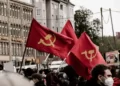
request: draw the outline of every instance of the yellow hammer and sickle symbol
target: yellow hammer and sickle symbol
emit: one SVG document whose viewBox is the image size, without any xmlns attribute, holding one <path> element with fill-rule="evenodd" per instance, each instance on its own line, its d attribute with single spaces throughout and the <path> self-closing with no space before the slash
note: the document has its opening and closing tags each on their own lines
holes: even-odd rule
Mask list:
<svg viewBox="0 0 120 86">
<path fill-rule="evenodd" d="M 39 40 L 38 44 L 42 44 L 46 46 L 50 46 L 54 47 L 54 42 L 55 44 L 56 38 L 54 34 L 53 37 L 54 35 L 54 40 L 53 41 L 51 40 L 52 36 L 53 35 L 49 34 L 44 37 L 46 39 L 44 40 L 49 40 L 50 43 L 47 43 L 42 39 Z"/>
<path fill-rule="evenodd" d="M 91 61 L 90 62 L 94 59 L 93 58 L 97 57 L 96 56 L 95 50 L 88 50 L 90 51 L 85 51 L 80 54 L 84 54 L 87 59 Z M 90 57 L 87 55 L 90 54 Z M 95 52 L 95 55 L 92 54 L 94 54 Z"/>
</svg>

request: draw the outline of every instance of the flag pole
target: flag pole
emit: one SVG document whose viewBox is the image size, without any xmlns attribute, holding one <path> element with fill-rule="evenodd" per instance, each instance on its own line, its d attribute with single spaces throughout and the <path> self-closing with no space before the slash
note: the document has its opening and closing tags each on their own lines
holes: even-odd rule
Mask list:
<svg viewBox="0 0 120 86">
<path fill-rule="evenodd" d="M 47 69 L 48 67 L 47 63 L 46 63 L 50 55 L 51 54 L 48 54 L 43 62 L 44 62 L 45 65 L 47 65 Z M 45 68 L 45 67 L 44 66 L 44 68 Z"/>
<path fill-rule="evenodd" d="M 24 60 L 25 54 L 27 47 L 25 45 L 24 53 L 23 54 L 22 61 L 20 67 L 19 74 L 21 72 Z"/>
<path fill-rule="evenodd" d="M 66 59 L 65 57 L 64 59 L 61 63 L 57 70 L 58 71 L 59 71 L 62 65 L 66 60 L 70 53 L 70 51 L 67 55 Z"/>
<path fill-rule="evenodd" d="M 28 40 L 31 30 L 31 28 L 30 28 L 27 40 L 23 54 L 22 61 L 20 67 L 19 74 L 21 72 L 23 64 L 26 51 L 27 47 L 26 45 L 27 45 Z M 28 22 L 27 24 L 29 24 Z M 33 20 L 32 19 L 32 21 L 33 21 Z M 32 26 L 32 23 L 31 24 Z M 30 27 L 31 27 L 31 26 L 30 25 Z"/>
<path fill-rule="evenodd" d="M 49 53 L 44 61 L 45 63 L 47 61 L 50 55 Z"/>
</svg>

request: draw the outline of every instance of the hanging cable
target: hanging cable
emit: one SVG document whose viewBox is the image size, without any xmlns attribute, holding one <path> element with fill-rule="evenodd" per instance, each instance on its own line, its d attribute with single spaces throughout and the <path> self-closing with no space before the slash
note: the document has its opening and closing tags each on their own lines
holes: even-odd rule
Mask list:
<svg viewBox="0 0 120 86">
<path fill-rule="evenodd" d="M 45 18 L 47 19 L 36 19 L 39 20 L 59 20 L 66 19 L 75 18 L 73 17 L 68 17 L 66 18 L 59 18 L 49 19 Z M 97 12 L 90 15 L 91 16 L 96 14 L 100 14 L 100 12 Z M 102 12 L 108 12 L 106 11 L 108 10 L 104 11 Z M 78 18 L 80 18 L 79 16 Z M 76 16 L 76 18 L 77 18 L 77 17 Z M 81 18 L 82 18 L 82 17 L 81 16 Z"/>
<path fill-rule="evenodd" d="M 110 19 L 110 14 L 108 14 L 108 18 L 106 22 L 104 17 L 103 15 L 103 20 L 105 24 L 109 24 L 108 23 Z"/>
</svg>

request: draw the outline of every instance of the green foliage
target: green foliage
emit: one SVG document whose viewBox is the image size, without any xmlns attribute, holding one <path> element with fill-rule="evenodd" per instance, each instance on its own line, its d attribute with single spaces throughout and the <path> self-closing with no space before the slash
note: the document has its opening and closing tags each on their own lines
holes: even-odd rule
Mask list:
<svg viewBox="0 0 120 86">
<path fill-rule="evenodd" d="M 107 52 L 114 51 L 115 50 L 119 50 L 120 48 L 120 39 L 117 39 L 116 37 L 116 44 L 117 48 L 115 48 L 115 44 L 114 41 L 113 36 L 104 36 L 103 38 L 103 42 L 101 42 L 100 49 L 100 51 L 104 53 Z"/>
<path fill-rule="evenodd" d="M 90 21 L 90 17 L 91 18 L 93 13 L 92 12 L 92 11 L 83 7 L 80 7 L 80 9 L 76 11 L 75 12 L 74 18 L 75 22 L 75 31 L 78 38 L 80 37 L 81 33 L 83 33 L 85 31 L 90 37 L 95 44 L 99 45 L 99 38 L 100 24 L 100 20 L 99 19 L 95 19 L 92 21 Z"/>
</svg>

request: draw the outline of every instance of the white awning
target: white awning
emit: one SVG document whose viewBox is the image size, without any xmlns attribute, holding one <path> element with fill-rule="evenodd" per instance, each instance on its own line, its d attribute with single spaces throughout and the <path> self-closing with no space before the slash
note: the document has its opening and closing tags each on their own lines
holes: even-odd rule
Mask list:
<svg viewBox="0 0 120 86">
<path fill-rule="evenodd" d="M 53 69 L 54 68 L 55 69 L 60 67 L 60 65 L 50 65 L 49 68 Z M 66 67 L 68 65 L 66 64 L 62 64 L 61 67 Z"/>
</svg>

